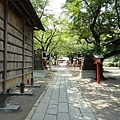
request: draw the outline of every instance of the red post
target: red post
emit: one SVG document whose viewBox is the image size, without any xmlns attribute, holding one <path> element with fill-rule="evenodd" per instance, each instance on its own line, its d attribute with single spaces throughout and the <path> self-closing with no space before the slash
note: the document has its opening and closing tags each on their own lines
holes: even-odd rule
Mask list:
<svg viewBox="0 0 120 120">
<path fill-rule="evenodd" d="M 75 61 L 74 59 L 73 64 L 74 70 L 76 67 L 76 59 Z"/>
<path fill-rule="evenodd" d="M 46 69 L 46 64 L 47 60 L 46 59 L 43 61 L 44 69 Z"/>
<path fill-rule="evenodd" d="M 101 78 L 100 72 L 101 74 L 100 65 L 103 63 L 101 62 L 95 62 L 97 69 L 97 81 L 99 85 L 100 83 L 100 76 Z"/>
<path fill-rule="evenodd" d="M 81 67 L 82 63 L 82 60 L 78 60 L 79 68 L 81 70 L 82 65 Z"/>
<path fill-rule="evenodd" d="M 67 65 L 69 65 L 69 61 L 67 59 Z"/>
<path fill-rule="evenodd" d="M 100 63 L 97 63 L 97 81 L 99 85 L 100 83 L 100 71 L 101 73 L 100 68 Z"/>
<path fill-rule="evenodd" d="M 98 84 L 100 84 L 101 72 L 100 67 L 101 69 L 100 65 L 102 64 L 101 59 L 102 58 L 104 58 L 103 55 L 94 55 L 94 58 L 97 69 L 97 80 Z"/>
<path fill-rule="evenodd" d="M 59 62 L 57 60 L 57 65 L 59 65 Z"/>
<path fill-rule="evenodd" d="M 30 80 L 28 78 L 27 80 L 27 84 L 30 84 Z"/>
</svg>

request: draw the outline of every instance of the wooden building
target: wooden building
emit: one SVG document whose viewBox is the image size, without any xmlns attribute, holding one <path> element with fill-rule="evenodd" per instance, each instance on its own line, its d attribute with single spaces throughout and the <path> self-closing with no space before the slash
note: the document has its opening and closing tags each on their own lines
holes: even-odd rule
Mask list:
<svg viewBox="0 0 120 120">
<path fill-rule="evenodd" d="M 4 100 L 4 96 L 7 90 L 14 86 L 15 86 L 22 83 L 24 84 L 27 79 L 31 79 L 33 76 L 33 32 L 35 29 L 38 30 L 43 30 L 44 32 L 44 28 L 33 7 L 30 1 L 31 0 L 0 0 L 0 97 L 3 97 L 3 101 Z"/>
</svg>

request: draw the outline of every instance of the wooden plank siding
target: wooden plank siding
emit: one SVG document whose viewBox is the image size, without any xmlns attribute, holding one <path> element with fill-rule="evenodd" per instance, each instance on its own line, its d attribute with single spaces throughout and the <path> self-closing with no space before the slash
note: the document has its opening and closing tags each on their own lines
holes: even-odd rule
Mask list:
<svg viewBox="0 0 120 120">
<path fill-rule="evenodd" d="M 21 83 L 26 81 L 27 79 L 31 79 L 33 76 L 33 36 L 34 26 L 33 24 L 30 28 L 30 23 L 28 27 L 28 23 L 24 18 L 20 17 L 14 13 L 14 11 L 8 6 L 5 7 L 4 1 L 4 3 L 0 1 L 0 93 L 4 92 L 5 93 L 7 89 L 8 89 Z M 4 0 L 6 1 L 8 0 Z"/>
</svg>

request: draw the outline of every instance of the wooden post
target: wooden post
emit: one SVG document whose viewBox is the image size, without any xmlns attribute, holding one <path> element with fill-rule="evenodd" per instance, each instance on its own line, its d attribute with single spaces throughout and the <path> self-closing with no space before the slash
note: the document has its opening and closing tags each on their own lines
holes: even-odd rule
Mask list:
<svg viewBox="0 0 120 120">
<path fill-rule="evenodd" d="M 100 83 L 100 78 L 101 78 L 100 74 L 101 70 L 100 69 L 100 64 L 102 63 L 98 63 L 96 64 L 97 66 L 97 81 L 99 85 Z"/>
<path fill-rule="evenodd" d="M 6 86 L 7 76 L 7 38 L 8 30 L 7 26 L 8 22 L 8 0 L 5 0 L 4 3 L 4 20 L 5 18 L 4 25 L 4 76 L 3 87 L 3 91 L 0 97 L 1 97 L 1 103 L 0 107 L 6 107 L 7 106 L 6 101 L 6 91 L 7 89 L 6 88 L 7 84 Z"/>
<path fill-rule="evenodd" d="M 20 92 L 23 93 L 24 93 L 25 82 L 24 78 L 25 80 L 25 20 L 23 20 L 23 65 L 22 72 L 23 70 L 22 75 L 23 73 L 22 78 L 22 82 L 20 86 Z"/>
<path fill-rule="evenodd" d="M 33 77 L 34 64 L 34 44 L 33 46 L 34 42 L 33 35 L 33 29 L 32 31 L 32 50 L 33 48 L 32 57 L 33 55 L 32 59 L 33 57 L 32 62 L 33 60 L 32 65 L 32 74 L 31 81 L 31 85 L 33 85 L 34 78 Z"/>
</svg>

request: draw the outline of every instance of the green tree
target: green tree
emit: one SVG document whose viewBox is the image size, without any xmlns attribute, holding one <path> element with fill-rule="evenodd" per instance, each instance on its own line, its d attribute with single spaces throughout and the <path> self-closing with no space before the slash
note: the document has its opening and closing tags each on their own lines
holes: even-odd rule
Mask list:
<svg viewBox="0 0 120 120">
<path fill-rule="evenodd" d="M 34 34 L 34 49 L 40 49 L 38 48 L 42 49 L 42 50 L 44 54 L 44 56 L 52 54 L 53 50 L 57 47 L 57 45 L 61 38 L 61 27 L 59 27 L 61 23 L 60 24 L 61 20 L 54 17 L 56 16 L 49 10 L 49 0 L 40 0 L 42 1 L 36 0 L 31 0 L 33 5 L 37 12 L 37 13 L 42 20 L 43 26 L 44 24 L 45 32 L 41 31 L 35 31 Z"/>
<path fill-rule="evenodd" d="M 91 51 L 94 52 L 91 54 L 102 54 L 104 55 L 104 59 L 102 59 L 102 61 L 107 58 L 113 56 L 117 54 L 120 54 L 120 1 L 118 0 L 76 0 L 74 1 L 70 0 L 66 0 L 66 5 L 63 7 L 68 10 L 67 12 L 69 13 L 72 26 L 71 29 L 72 32 L 79 36 L 78 42 L 81 43 L 81 40 L 85 40 L 90 46 L 91 43 L 92 47 Z M 102 73 L 101 71 L 101 76 L 103 77 Z M 101 68 L 102 70 L 102 66 L 101 64 Z"/>
<path fill-rule="evenodd" d="M 44 25 L 46 31 L 45 32 L 39 31 L 35 31 L 34 36 L 34 49 L 38 49 L 41 48 L 44 52 L 46 54 L 50 54 L 55 55 L 56 60 L 58 56 L 66 56 L 73 52 L 77 52 L 79 48 L 76 41 L 77 41 L 77 36 L 73 35 L 69 32 L 70 26 L 71 26 L 67 16 L 66 16 L 63 14 L 58 15 L 56 16 L 49 10 L 48 9 L 49 4 L 49 0 L 42 0 L 40 1 L 36 0 L 32 0 L 33 5 L 35 8 L 38 14 L 41 18 Z M 76 51 L 76 47 L 78 48 Z"/>
<path fill-rule="evenodd" d="M 92 53 L 93 51 L 95 55 L 96 54 L 104 54 L 104 58 L 107 58 L 120 53 L 120 14 L 119 16 L 120 10 L 120 1 L 116 0 L 94 0 L 76 0 L 74 1 L 70 0 L 66 0 L 66 4 L 65 7 L 68 11 L 70 15 L 70 19 L 72 24 L 72 32 L 75 31 L 73 32 L 79 36 L 79 37 L 78 41 L 80 42 L 84 39 L 87 43 L 92 45 L 93 47 Z"/>
</svg>

